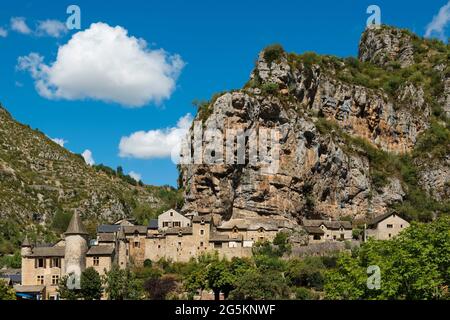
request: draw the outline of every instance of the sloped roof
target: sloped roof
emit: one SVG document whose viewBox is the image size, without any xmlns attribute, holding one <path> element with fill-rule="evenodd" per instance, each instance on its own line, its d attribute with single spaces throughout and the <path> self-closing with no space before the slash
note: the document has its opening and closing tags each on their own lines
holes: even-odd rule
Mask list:
<svg viewBox="0 0 450 320">
<path fill-rule="evenodd" d="M 324 232 L 320 227 L 312 226 L 305 226 L 304 228 L 307 233 L 310 234 L 318 234 L 323 235 L 324 233 Z"/>
<path fill-rule="evenodd" d="M 122 226 L 122 229 L 125 234 L 133 234 L 137 232 L 137 233 L 142 234 L 146 234 L 147 232 L 147 227 L 145 226 Z"/>
<path fill-rule="evenodd" d="M 72 217 L 67 230 L 66 229 L 65 235 L 87 235 L 88 233 L 85 228 L 78 213 L 76 211 Z"/>
<path fill-rule="evenodd" d="M 261 229 L 261 228 L 267 231 L 277 231 L 279 227 L 265 221 L 248 221 L 244 219 L 232 219 L 230 220 L 225 222 L 218 226 L 217 229 L 222 230 L 231 230 L 235 228 L 236 227 L 241 230 L 250 230 L 252 231 Z"/>
<path fill-rule="evenodd" d="M 345 229 L 352 229 L 352 225 L 351 222 L 347 221 L 339 221 L 319 220 L 305 220 L 307 219 L 303 220 L 303 225 L 306 227 L 319 227 L 323 224 L 329 229 L 339 230 L 341 227 Z"/>
<path fill-rule="evenodd" d="M 393 215 L 395 215 L 405 220 L 406 221 L 402 216 L 395 212 L 389 212 L 378 216 L 374 218 L 368 222 L 368 226 L 371 227 L 376 225 L 387 218 Z"/>
<path fill-rule="evenodd" d="M 99 233 L 111 233 L 118 232 L 121 227 L 120 225 L 107 225 L 106 224 L 98 226 L 97 231 Z"/>
<path fill-rule="evenodd" d="M 29 241 L 28 236 L 26 235 L 23 241 L 21 246 L 24 247 L 30 247 L 31 245 Z"/>
<path fill-rule="evenodd" d="M 14 285 L 14 290 L 19 293 L 41 293 L 45 288 L 45 286 L 43 285 Z"/>
<path fill-rule="evenodd" d="M 64 257 L 65 251 L 65 246 L 53 246 L 51 247 L 37 247 L 33 248 L 32 253 L 28 256 L 31 257 Z"/>
<path fill-rule="evenodd" d="M 148 229 L 155 230 L 159 229 L 158 228 L 158 219 L 151 219 L 149 222 Z"/>
<path fill-rule="evenodd" d="M 180 234 L 180 233 L 184 235 L 191 234 L 192 234 L 192 227 L 183 227 L 179 228 L 170 228 L 165 231 L 165 234 L 170 235 L 176 235 Z"/>
<path fill-rule="evenodd" d="M 115 242 L 115 235 L 111 233 L 99 233 L 98 236 L 98 241 L 101 242 Z"/>
<path fill-rule="evenodd" d="M 194 216 L 192 219 L 193 222 L 201 223 L 203 221 L 206 223 L 210 223 L 212 220 L 212 216 L 210 215 L 204 215 L 202 216 Z"/>
<path fill-rule="evenodd" d="M 112 255 L 114 251 L 114 247 L 109 245 L 100 245 L 96 246 L 91 246 L 87 253 L 88 256 L 102 256 L 100 255 L 106 256 L 104 255 L 108 256 Z"/>
<path fill-rule="evenodd" d="M 211 242 L 242 242 L 243 238 L 242 235 L 239 235 L 239 236 L 235 238 L 231 238 L 227 235 L 222 234 L 218 233 L 212 233 L 209 240 Z"/>
</svg>

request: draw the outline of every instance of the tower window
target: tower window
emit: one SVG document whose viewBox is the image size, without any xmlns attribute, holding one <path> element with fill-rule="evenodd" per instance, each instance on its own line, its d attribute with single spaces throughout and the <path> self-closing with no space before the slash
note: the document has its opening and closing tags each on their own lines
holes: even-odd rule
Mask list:
<svg viewBox="0 0 450 320">
<path fill-rule="evenodd" d="M 140 248 L 140 242 L 139 241 L 135 241 L 134 243 L 133 241 L 133 247 L 136 248 Z"/>
<path fill-rule="evenodd" d="M 205 232 L 204 231 L 202 228 L 200 231 L 200 235 L 203 236 Z"/>
<path fill-rule="evenodd" d="M 93 257 L 93 266 L 99 266 L 99 257 L 97 256 L 95 257 Z"/>
</svg>

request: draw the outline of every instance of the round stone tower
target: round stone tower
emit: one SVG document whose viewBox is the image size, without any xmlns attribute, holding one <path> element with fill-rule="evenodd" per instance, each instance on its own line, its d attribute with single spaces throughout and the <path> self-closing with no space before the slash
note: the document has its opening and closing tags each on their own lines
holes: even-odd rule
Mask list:
<svg viewBox="0 0 450 320">
<path fill-rule="evenodd" d="M 85 228 L 78 213 L 75 213 L 72 218 L 70 222 L 67 230 L 65 233 L 65 254 L 64 258 L 65 266 L 65 274 L 73 278 L 74 283 L 78 283 L 82 273 L 86 267 L 86 255 L 88 248 L 88 240 L 87 242 L 88 233 Z"/>
<path fill-rule="evenodd" d="M 21 256 L 24 257 L 31 255 L 32 251 L 32 247 L 29 241 L 27 236 L 26 236 L 21 245 Z"/>
</svg>

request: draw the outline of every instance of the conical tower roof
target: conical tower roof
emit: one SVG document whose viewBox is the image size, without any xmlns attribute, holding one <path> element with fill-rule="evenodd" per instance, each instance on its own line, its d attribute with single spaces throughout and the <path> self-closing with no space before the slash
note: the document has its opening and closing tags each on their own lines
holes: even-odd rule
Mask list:
<svg viewBox="0 0 450 320">
<path fill-rule="evenodd" d="M 76 211 L 73 216 L 65 233 L 65 235 L 87 235 L 88 233 L 86 230 L 85 226 L 84 226 L 78 213 Z"/>
<path fill-rule="evenodd" d="M 24 247 L 30 247 L 31 245 L 29 241 L 28 236 L 26 235 L 23 241 L 21 246 Z"/>
</svg>

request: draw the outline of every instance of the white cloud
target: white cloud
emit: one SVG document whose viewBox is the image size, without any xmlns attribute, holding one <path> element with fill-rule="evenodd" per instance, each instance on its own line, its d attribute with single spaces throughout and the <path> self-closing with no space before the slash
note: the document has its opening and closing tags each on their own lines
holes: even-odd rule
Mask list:
<svg viewBox="0 0 450 320">
<path fill-rule="evenodd" d="M 12 17 L 10 21 L 11 23 L 11 29 L 19 33 L 26 34 L 30 34 L 33 32 L 32 31 L 28 26 L 24 17 Z"/>
<path fill-rule="evenodd" d="M 48 65 L 44 63 L 44 58 L 36 53 L 31 53 L 18 59 L 18 68 L 22 70 L 28 70 L 35 80 L 36 89 L 41 96 L 51 99 L 63 99 L 74 100 L 87 98 L 109 102 L 113 102 L 132 107 L 139 107 L 152 102 L 158 103 L 170 97 L 176 86 L 176 80 L 184 65 L 179 55 L 170 55 L 162 49 L 156 50 L 150 50 L 144 40 L 129 36 L 127 30 L 119 26 L 113 28 L 104 23 L 96 23 L 91 25 L 89 29 L 75 33 L 66 45 L 59 47 L 56 61 Z"/>
<path fill-rule="evenodd" d="M 160 158 L 171 157 L 174 148 L 178 147 L 181 141 L 186 135 L 192 123 L 193 119 L 191 114 L 188 114 L 181 118 L 180 118 L 176 126 L 171 128 L 152 130 L 146 132 L 144 131 L 139 131 L 134 133 L 127 137 L 122 137 L 119 146 L 119 155 L 122 157 L 130 157 L 142 159 Z"/>
<path fill-rule="evenodd" d="M 48 36 L 56 38 L 58 38 L 64 35 L 68 32 L 68 30 L 66 26 L 63 22 L 56 20 L 52 20 L 48 19 L 48 20 L 38 22 L 36 30 L 36 34 L 39 36 Z"/>
<path fill-rule="evenodd" d="M 87 149 L 81 154 L 84 159 L 86 163 L 87 164 L 91 166 L 95 164 L 95 162 L 93 158 L 92 152 L 91 151 Z"/>
<path fill-rule="evenodd" d="M 64 146 L 68 141 L 65 140 L 60 138 L 51 138 L 52 141 L 56 143 L 62 147 L 64 147 Z"/>
<path fill-rule="evenodd" d="M 134 180 L 138 182 L 142 180 L 142 175 L 133 171 L 131 171 L 129 172 L 129 176 L 131 176 Z"/>
<path fill-rule="evenodd" d="M 426 30 L 425 37 L 430 37 L 435 34 L 442 40 L 446 40 L 445 31 L 446 26 L 447 26 L 450 21 L 450 0 L 447 4 L 440 8 L 438 14 L 434 16 L 432 21 L 428 24 Z"/>
<path fill-rule="evenodd" d="M 4 37 L 3 38 L 7 37 L 8 33 L 9 32 L 5 29 L 1 27 L 0 28 L 0 37 Z"/>
</svg>

